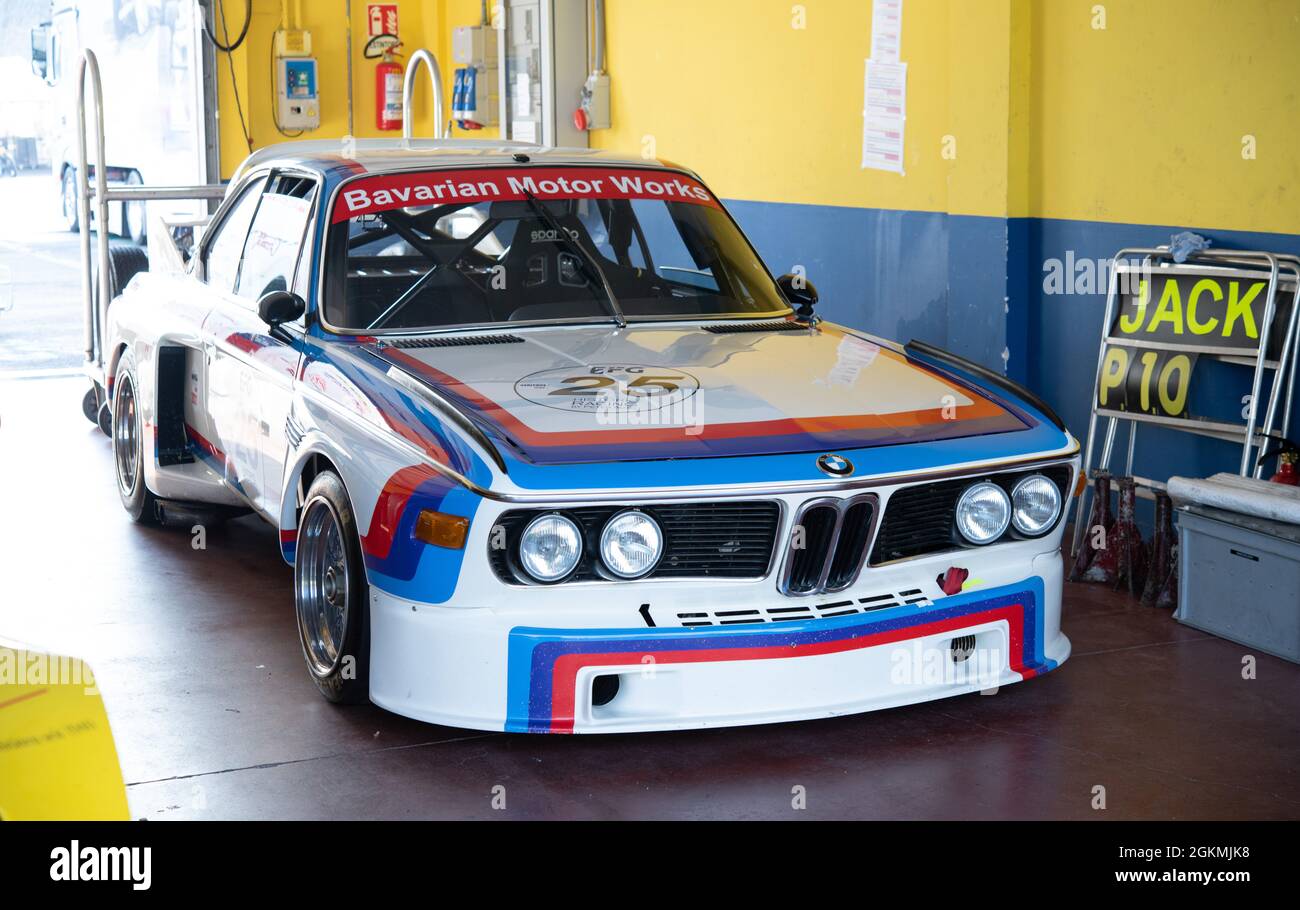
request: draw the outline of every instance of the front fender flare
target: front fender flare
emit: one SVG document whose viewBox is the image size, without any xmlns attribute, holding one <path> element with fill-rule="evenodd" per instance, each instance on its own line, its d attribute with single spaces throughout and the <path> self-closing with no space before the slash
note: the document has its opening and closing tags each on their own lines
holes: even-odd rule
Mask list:
<svg viewBox="0 0 1300 910">
<path fill-rule="evenodd" d="M 339 474 L 351 502 L 353 486 L 350 481 L 352 459 L 339 447 L 319 432 L 311 431 L 304 435 L 296 449 L 291 466 L 286 469 L 283 480 L 280 503 L 280 511 L 277 524 L 281 554 L 287 564 L 293 566 L 295 561 L 299 511 L 298 488 L 305 468 L 311 459 L 318 456 L 327 460 Z M 354 514 L 356 513 L 356 503 L 352 502 Z"/>
</svg>

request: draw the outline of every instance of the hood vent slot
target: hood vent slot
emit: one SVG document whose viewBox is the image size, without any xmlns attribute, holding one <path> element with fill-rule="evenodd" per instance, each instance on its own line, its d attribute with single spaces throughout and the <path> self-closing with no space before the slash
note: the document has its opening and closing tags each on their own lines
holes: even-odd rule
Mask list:
<svg viewBox="0 0 1300 910">
<path fill-rule="evenodd" d="M 722 334 L 768 332 L 808 331 L 809 326 L 797 322 L 782 320 L 760 321 L 742 323 L 734 323 L 705 326 L 705 330 L 714 334 Z"/>
<path fill-rule="evenodd" d="M 383 342 L 389 346 L 399 348 L 431 348 L 524 343 L 524 339 L 520 336 L 508 334 L 492 334 L 488 335 L 441 336 L 400 338 Z"/>
</svg>

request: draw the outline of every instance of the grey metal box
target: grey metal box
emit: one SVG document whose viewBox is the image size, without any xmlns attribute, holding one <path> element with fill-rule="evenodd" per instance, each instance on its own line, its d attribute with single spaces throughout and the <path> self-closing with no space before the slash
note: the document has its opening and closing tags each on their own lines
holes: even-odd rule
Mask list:
<svg viewBox="0 0 1300 910">
<path fill-rule="evenodd" d="M 1300 662 L 1300 526 L 1263 519 L 1194 504 L 1180 509 L 1178 522 L 1180 549 L 1179 605 L 1174 618 L 1188 625 L 1294 662 Z"/>
</svg>

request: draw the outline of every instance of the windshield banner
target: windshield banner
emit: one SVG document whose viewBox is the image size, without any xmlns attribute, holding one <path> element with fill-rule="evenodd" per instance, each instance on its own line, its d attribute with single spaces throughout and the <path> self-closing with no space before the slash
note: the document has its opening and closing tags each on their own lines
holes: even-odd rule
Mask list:
<svg viewBox="0 0 1300 910">
<path fill-rule="evenodd" d="M 563 199 L 645 199 L 668 202 L 682 202 L 719 207 L 713 195 L 698 181 L 683 174 L 650 169 L 573 167 L 529 168 L 483 168 L 374 175 L 349 182 L 337 196 L 331 223 L 338 223 L 352 217 L 402 208 L 449 204 L 473 204 L 485 202 L 523 200 L 529 192 L 540 200 Z"/>
</svg>

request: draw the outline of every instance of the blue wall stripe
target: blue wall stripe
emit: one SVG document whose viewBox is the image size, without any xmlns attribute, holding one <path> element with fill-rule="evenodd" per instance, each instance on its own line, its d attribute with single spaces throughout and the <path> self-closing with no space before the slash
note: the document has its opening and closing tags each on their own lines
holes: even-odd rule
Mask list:
<svg viewBox="0 0 1300 910">
<path fill-rule="evenodd" d="M 822 315 L 846 325 L 902 342 L 919 337 L 995 368 L 1002 367 L 1002 349 L 1008 347 L 1007 373 L 1043 395 L 1081 440 L 1086 433 L 1105 298 L 1105 284 L 1099 280 L 1094 294 L 1052 295 L 1044 291 L 1044 264 L 1048 259 L 1105 260 L 1125 246 L 1158 246 L 1186 227 L 1034 218 L 1001 219 L 923 212 L 739 201 L 726 202 L 775 275 L 802 263 L 820 292 Z M 1134 471 L 1158 479 L 1177 474 L 1196 476 L 1237 469 L 1239 446 L 1153 427 L 1141 428 Z M 1249 372 L 1241 368 L 1208 362 L 1198 367 L 1198 384 L 1189 404 L 1195 414 L 1239 420 Z M 1220 249 L 1258 249 L 1300 254 L 1300 235 L 1193 228 Z M 1291 436 L 1300 436 L 1300 414 L 1292 414 Z"/>
<path fill-rule="evenodd" d="M 827 319 L 903 342 L 915 338 L 929 341 L 999 370 L 1006 341 L 1005 322 L 1007 225 L 1005 219 L 922 212 L 728 200 L 726 204 L 776 276 L 802 264 L 820 294 L 819 312 Z"/>
</svg>

